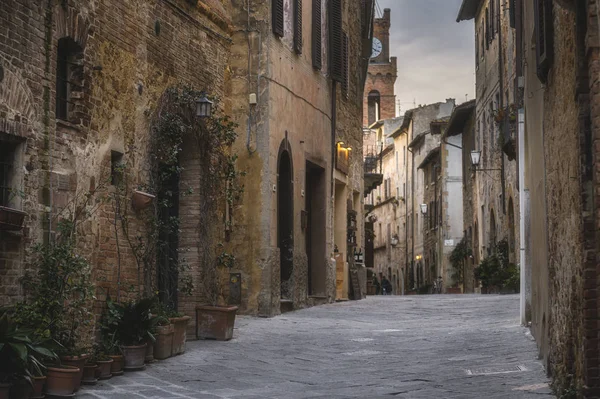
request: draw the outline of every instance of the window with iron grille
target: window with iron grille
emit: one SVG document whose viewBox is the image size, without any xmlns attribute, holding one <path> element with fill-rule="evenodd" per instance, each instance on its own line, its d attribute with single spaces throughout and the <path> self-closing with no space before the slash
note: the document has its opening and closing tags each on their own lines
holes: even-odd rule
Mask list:
<svg viewBox="0 0 600 399">
<path fill-rule="evenodd" d="M 70 110 L 73 104 L 72 97 L 72 92 L 81 90 L 81 86 L 78 82 L 82 81 L 82 49 L 72 38 L 66 37 L 58 40 L 56 79 L 56 107 L 55 111 L 57 119 L 68 120 Z"/>
</svg>

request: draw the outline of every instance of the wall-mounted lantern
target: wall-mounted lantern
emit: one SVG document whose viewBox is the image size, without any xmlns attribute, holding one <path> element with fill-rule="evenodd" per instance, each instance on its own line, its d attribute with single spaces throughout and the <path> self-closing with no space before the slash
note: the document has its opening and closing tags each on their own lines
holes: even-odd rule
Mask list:
<svg viewBox="0 0 600 399">
<path fill-rule="evenodd" d="M 428 210 L 428 205 L 426 204 L 421 204 L 420 207 L 421 213 L 424 215 L 426 215 Z"/>
<path fill-rule="evenodd" d="M 470 152 L 472 167 L 475 172 L 480 171 L 500 171 L 503 169 L 479 169 L 478 167 L 480 163 L 481 159 L 481 151 L 479 150 L 474 150 Z"/>
<path fill-rule="evenodd" d="M 211 117 L 212 113 L 212 108 L 213 102 L 211 101 L 207 98 L 205 93 L 203 91 L 200 98 L 196 100 L 196 116 L 202 118 Z"/>
</svg>

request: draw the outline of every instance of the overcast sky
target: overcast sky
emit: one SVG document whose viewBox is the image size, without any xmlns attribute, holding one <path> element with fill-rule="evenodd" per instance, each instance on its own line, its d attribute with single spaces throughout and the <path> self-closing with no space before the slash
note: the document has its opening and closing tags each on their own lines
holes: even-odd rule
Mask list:
<svg viewBox="0 0 600 399">
<path fill-rule="evenodd" d="M 455 98 L 458 104 L 464 102 L 466 93 L 470 101 L 475 95 L 474 29 L 472 21 L 464 21 L 457 24 L 456 19 L 462 0 L 376 0 L 380 9 L 391 8 L 390 54 L 398 59 L 398 76 L 395 93 L 401 103 L 402 113 L 413 107 L 413 99 L 417 105 L 443 101 L 447 98 Z"/>
</svg>

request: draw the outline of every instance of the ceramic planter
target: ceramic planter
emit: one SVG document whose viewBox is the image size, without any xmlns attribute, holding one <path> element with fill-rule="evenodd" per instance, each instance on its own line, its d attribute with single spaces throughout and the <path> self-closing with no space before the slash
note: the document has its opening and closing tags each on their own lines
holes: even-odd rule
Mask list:
<svg viewBox="0 0 600 399">
<path fill-rule="evenodd" d="M 43 393 L 47 378 L 46 376 L 42 376 L 40 377 L 33 377 L 33 388 L 29 397 L 31 399 L 41 399 L 45 398 Z"/>
<path fill-rule="evenodd" d="M 111 365 L 111 372 L 112 376 L 118 376 L 123 374 L 124 362 L 124 357 L 121 355 L 110 355 L 112 356 L 108 356 L 114 361 Z"/>
<path fill-rule="evenodd" d="M 187 326 L 191 318 L 188 316 L 182 316 L 184 317 L 172 318 L 169 319 L 173 326 L 174 331 L 173 335 L 172 348 L 172 355 L 176 355 L 181 354 L 185 352 L 186 336 Z"/>
<path fill-rule="evenodd" d="M 211 339 L 225 341 L 232 339 L 236 313 L 239 307 L 235 306 L 224 307 L 206 306 L 198 306 L 196 309 L 197 322 L 196 320 L 196 335 L 198 339 Z"/>
<path fill-rule="evenodd" d="M 153 341 L 149 339 L 147 342 L 145 357 L 145 363 L 150 363 L 154 361 L 154 342 L 151 342 Z"/>
<path fill-rule="evenodd" d="M 154 358 L 161 360 L 166 359 L 172 356 L 172 352 L 174 329 L 174 324 L 170 324 L 165 326 L 157 326 L 155 335 L 156 339 L 154 346 Z"/>
<path fill-rule="evenodd" d="M 24 219 L 27 214 L 24 212 L 11 208 L 0 206 L 0 230 L 18 230 L 22 229 L 23 225 Z"/>
<path fill-rule="evenodd" d="M 124 370 L 140 370 L 145 368 L 144 359 L 145 361 L 146 346 L 146 342 L 142 345 L 132 346 L 121 346 L 121 352 L 123 353 L 124 361 Z"/>
<path fill-rule="evenodd" d="M 83 376 L 84 366 L 89 355 L 85 355 L 77 356 L 65 356 L 61 357 L 61 364 L 68 366 L 72 366 L 78 368 L 79 370 L 78 374 L 73 376 L 74 380 L 74 391 L 77 392 L 80 388 Z"/>
<path fill-rule="evenodd" d="M 9 394 L 11 386 L 11 384 L 5 383 L 0 383 L 0 399 L 9 399 Z"/>
<path fill-rule="evenodd" d="M 113 363 L 113 359 L 109 359 L 111 360 L 100 361 L 102 360 L 97 361 L 98 366 L 97 373 L 98 377 L 100 380 L 109 379 L 112 377 L 111 371 L 111 367 Z"/>
<path fill-rule="evenodd" d="M 75 382 L 80 373 L 80 369 L 73 366 L 62 366 L 58 367 L 48 367 L 47 369 L 46 392 L 48 395 L 65 396 L 73 395 L 75 388 Z"/>
<path fill-rule="evenodd" d="M 96 384 L 98 380 L 96 377 L 96 372 L 98 368 L 98 364 L 85 364 L 84 367 L 82 383 L 88 385 L 94 385 Z"/>
<path fill-rule="evenodd" d="M 132 205 L 135 210 L 139 211 L 145 209 L 152 204 L 153 200 L 154 200 L 155 196 L 138 190 L 135 190 L 132 196 Z"/>
</svg>

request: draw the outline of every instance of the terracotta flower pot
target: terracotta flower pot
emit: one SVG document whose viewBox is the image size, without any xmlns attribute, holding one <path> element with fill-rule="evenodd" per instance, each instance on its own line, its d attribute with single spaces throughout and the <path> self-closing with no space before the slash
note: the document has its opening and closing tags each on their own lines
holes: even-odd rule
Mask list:
<svg viewBox="0 0 600 399">
<path fill-rule="evenodd" d="M 147 363 L 152 363 L 154 360 L 154 343 L 150 338 L 146 343 L 146 356 L 143 360 Z"/>
<path fill-rule="evenodd" d="M 46 392 L 48 395 L 63 396 L 72 395 L 75 391 L 75 382 L 80 373 L 80 369 L 76 367 L 63 365 L 59 367 L 48 367 L 47 370 Z"/>
<path fill-rule="evenodd" d="M 197 322 L 196 320 L 196 335 L 198 339 L 211 339 L 225 341 L 232 339 L 236 313 L 239 307 L 235 306 L 224 307 L 206 306 L 198 306 L 196 309 Z"/>
<path fill-rule="evenodd" d="M 11 384 L 7 383 L 0 383 L 0 399 L 9 399 L 9 394 L 11 386 Z"/>
<path fill-rule="evenodd" d="M 176 355 L 181 354 L 185 352 L 186 336 L 187 326 L 191 318 L 190 316 L 182 316 L 184 317 L 172 318 L 169 319 L 173 326 L 174 331 L 173 335 L 172 348 L 172 355 Z"/>
<path fill-rule="evenodd" d="M 84 365 L 83 377 L 82 382 L 87 385 L 94 385 L 96 384 L 98 380 L 96 377 L 96 373 L 98 366 L 97 364 L 88 364 Z"/>
<path fill-rule="evenodd" d="M 108 379 L 112 377 L 111 371 L 111 367 L 113 363 L 113 359 L 109 359 L 111 360 L 101 361 L 97 361 L 98 366 L 97 373 L 99 379 L 101 380 Z"/>
<path fill-rule="evenodd" d="M 155 197 L 154 195 L 137 190 L 135 190 L 132 196 L 132 205 L 135 210 L 139 211 L 144 209 L 148 207 L 153 201 Z"/>
<path fill-rule="evenodd" d="M 47 377 L 45 376 L 41 376 L 39 377 L 33 377 L 33 389 L 29 397 L 31 399 L 43 399 L 44 397 L 44 387 L 46 383 Z"/>
<path fill-rule="evenodd" d="M 144 363 L 147 343 L 143 343 L 145 344 L 134 346 L 121 346 L 121 350 L 123 354 L 124 360 L 124 370 L 140 370 L 146 367 Z"/>
<path fill-rule="evenodd" d="M 69 366 L 77 367 L 79 369 L 79 373 L 73 376 L 74 380 L 74 391 L 77 392 L 80 388 L 83 376 L 84 366 L 89 355 L 85 354 L 80 356 L 61 356 L 61 364 Z"/>
<path fill-rule="evenodd" d="M 123 374 L 124 362 L 124 357 L 121 355 L 110 355 L 112 356 L 108 356 L 114 361 L 111 365 L 111 372 L 112 376 L 118 376 Z"/>
<path fill-rule="evenodd" d="M 170 358 L 173 354 L 173 334 L 174 328 L 173 324 L 170 324 L 166 326 L 156 326 L 156 341 L 154 344 L 154 357 L 161 360 Z"/>
</svg>

